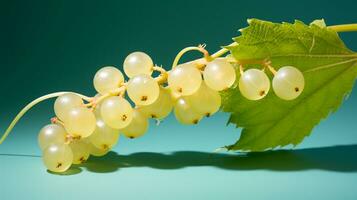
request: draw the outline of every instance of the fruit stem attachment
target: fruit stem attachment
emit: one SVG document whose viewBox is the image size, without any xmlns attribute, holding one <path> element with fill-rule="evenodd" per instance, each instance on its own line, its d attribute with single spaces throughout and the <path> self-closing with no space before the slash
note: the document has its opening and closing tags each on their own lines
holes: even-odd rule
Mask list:
<svg viewBox="0 0 357 200">
<path fill-rule="evenodd" d="M 91 107 L 93 109 L 101 102 L 108 97 L 113 96 L 123 96 L 125 94 L 126 88 L 126 83 L 125 83 L 120 86 L 120 87 L 110 91 L 108 93 L 104 94 L 101 96 L 97 98 L 92 98 L 92 100 L 87 104 L 84 105 L 87 107 Z"/>
<path fill-rule="evenodd" d="M 54 124 L 59 124 L 63 126 L 64 126 L 64 122 L 57 118 L 58 117 L 55 117 L 51 118 L 51 123 Z"/>
<path fill-rule="evenodd" d="M 190 51 L 197 51 L 201 52 L 204 56 L 205 61 L 208 62 L 212 61 L 214 58 L 210 56 L 208 51 L 205 49 L 206 45 L 202 44 L 204 45 L 199 45 L 196 47 L 187 47 L 181 50 L 176 56 L 172 65 L 172 69 L 177 66 L 180 59 L 184 54 Z"/>
<path fill-rule="evenodd" d="M 11 131 L 24 114 L 34 106 L 43 101 L 53 98 L 63 95 L 67 93 L 72 93 L 70 92 L 55 92 L 57 93 L 53 93 L 45 95 L 34 100 L 24 107 L 17 115 L 10 124 L 3 135 L 0 140 L 0 144 L 4 143 L 3 142 L 7 137 Z M 91 101 L 92 98 L 80 94 L 74 93 L 79 96 L 83 99 L 87 101 Z"/>
<path fill-rule="evenodd" d="M 268 61 L 263 62 L 263 66 L 266 68 L 268 68 L 271 73 L 275 76 L 277 72 L 271 65 L 271 61 L 268 60 Z"/>
<path fill-rule="evenodd" d="M 239 67 L 240 75 L 242 76 L 244 72 L 244 69 L 242 64 L 240 64 Z"/>
<path fill-rule="evenodd" d="M 168 77 L 168 73 L 167 72 L 163 67 L 155 66 L 154 65 L 153 70 L 156 71 L 160 72 L 160 75 L 154 79 L 156 80 L 158 84 L 162 84 L 165 83 Z"/>
</svg>

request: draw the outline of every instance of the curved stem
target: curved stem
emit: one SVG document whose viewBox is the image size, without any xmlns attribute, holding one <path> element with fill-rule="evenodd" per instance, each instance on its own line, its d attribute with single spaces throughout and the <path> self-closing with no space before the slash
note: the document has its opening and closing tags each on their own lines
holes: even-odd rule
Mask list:
<svg viewBox="0 0 357 200">
<path fill-rule="evenodd" d="M 2 144 L 16 124 L 21 118 L 24 114 L 34 106 L 39 103 L 45 100 L 60 96 L 70 92 L 55 92 L 57 93 L 53 93 L 45 95 L 34 100 L 22 109 L 13 120 L 10 124 L 3 135 L 0 140 L 0 144 Z M 83 99 L 87 101 L 90 101 L 91 99 L 92 98 L 79 94 L 75 93 Z"/>
<path fill-rule="evenodd" d="M 166 74 L 167 72 L 163 67 L 155 66 L 154 65 L 153 70 L 156 71 L 160 72 L 160 74 Z"/>
<path fill-rule="evenodd" d="M 204 58 L 207 62 L 208 61 L 212 60 L 212 58 L 209 54 L 207 50 L 204 49 L 205 46 L 204 45 L 200 45 L 197 47 L 187 47 L 181 50 L 176 56 L 172 65 L 172 69 L 173 68 L 177 66 L 180 59 L 184 54 L 190 51 L 199 51 L 204 54 Z"/>
<path fill-rule="evenodd" d="M 166 82 L 168 77 L 168 72 L 163 68 L 158 66 L 154 66 L 153 70 L 156 71 L 160 72 L 160 75 L 154 79 L 158 82 L 158 84 L 162 84 Z"/>
</svg>

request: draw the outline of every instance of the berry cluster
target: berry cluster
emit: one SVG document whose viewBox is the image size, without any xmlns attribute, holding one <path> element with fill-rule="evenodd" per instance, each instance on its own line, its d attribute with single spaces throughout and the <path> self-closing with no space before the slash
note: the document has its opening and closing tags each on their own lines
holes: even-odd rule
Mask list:
<svg viewBox="0 0 357 200">
<path fill-rule="evenodd" d="M 219 92 L 232 87 L 236 80 L 236 71 L 234 66 L 228 58 L 210 57 L 200 46 L 199 51 L 206 53 L 204 63 L 191 62 L 173 66 L 172 71 L 167 71 L 160 67 L 154 65 L 152 59 L 146 54 L 142 52 L 135 52 L 127 56 L 123 64 L 124 72 L 129 79 L 126 83 L 123 73 L 115 67 L 109 66 L 101 68 L 95 75 L 93 80 L 94 86 L 98 94 L 92 98 L 87 98 L 75 93 L 64 93 L 57 98 L 54 105 L 56 117 L 52 119 L 52 123 L 42 128 L 38 137 L 39 145 L 43 152 L 43 160 L 45 165 L 50 171 L 59 172 L 65 171 L 73 164 L 79 164 L 84 162 L 91 156 L 103 156 L 117 144 L 120 134 L 132 139 L 144 135 L 149 125 L 149 118 L 161 120 L 168 116 L 173 109 L 177 120 L 183 124 L 197 124 L 202 118 L 211 116 L 219 110 L 221 103 L 221 97 Z M 273 86 L 274 91 L 281 99 L 290 100 L 296 98 L 302 91 L 304 87 L 304 79 L 302 73 L 295 68 L 289 66 L 280 68 L 277 72 L 269 65 L 267 68 L 274 73 Z M 268 92 L 270 88 L 270 81 L 264 70 L 254 69 L 243 70 L 241 64 L 241 75 L 239 81 L 239 88 L 243 96 L 251 100 L 257 100 L 263 98 Z M 152 78 L 153 71 L 159 71 L 160 75 Z"/>
<path fill-rule="evenodd" d="M 147 131 L 149 124 L 148 118 L 163 120 L 173 109 L 177 120 L 183 124 L 196 124 L 205 116 L 210 116 L 219 110 L 221 103 L 221 98 L 219 92 L 232 86 L 236 79 L 235 68 L 224 59 L 220 58 L 215 59 L 205 65 L 204 69 L 200 68 L 194 63 L 188 63 L 176 66 L 171 71 L 167 72 L 161 67 L 154 66 L 152 59 L 146 54 L 142 52 L 134 52 L 125 59 L 123 66 L 124 72 L 129 79 L 126 83 L 121 71 L 111 66 L 104 67 L 96 73 L 93 80 L 94 86 L 98 94 L 85 104 L 82 97 L 74 93 L 65 93 L 57 98 L 54 105 L 54 109 L 56 116 L 49 125 L 45 126 L 40 132 L 38 137 L 39 145 L 43 152 L 43 162 L 50 171 L 59 172 L 65 171 L 73 164 L 79 164 L 85 162 L 90 155 L 97 156 L 105 155 L 118 141 L 120 133 L 129 138 L 136 138 L 142 136 Z M 160 76 L 155 78 L 151 76 L 154 70 L 161 72 Z"/>
</svg>

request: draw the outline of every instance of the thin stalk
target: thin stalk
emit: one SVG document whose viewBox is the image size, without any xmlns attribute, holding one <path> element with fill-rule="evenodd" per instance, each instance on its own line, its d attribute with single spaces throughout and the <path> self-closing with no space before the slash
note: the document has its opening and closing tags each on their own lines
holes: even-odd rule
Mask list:
<svg viewBox="0 0 357 200">
<path fill-rule="evenodd" d="M 328 28 L 337 32 L 350 32 L 357 31 L 357 23 L 353 24 L 349 24 L 337 25 L 329 26 L 326 28 Z"/>
<path fill-rule="evenodd" d="M 2 144 L 16 124 L 21 118 L 24 114 L 34 106 L 39 103 L 46 100 L 60 96 L 70 92 L 55 92 L 57 93 L 53 93 L 45 95 L 34 100 L 22 109 L 13 120 L 10 124 L 8 128 L 6 130 L 4 134 L 1 138 L 0 140 L 0 144 Z M 76 95 L 78 95 L 83 99 L 87 101 L 88 101 L 92 98 L 79 94 Z"/>
<path fill-rule="evenodd" d="M 205 61 L 211 61 L 213 59 L 209 54 L 207 50 L 205 49 L 205 45 L 200 45 L 197 47 L 187 47 L 181 50 L 176 56 L 172 65 L 172 69 L 177 66 L 180 59 L 184 54 L 190 51 L 197 51 L 201 52 L 204 56 Z"/>
</svg>

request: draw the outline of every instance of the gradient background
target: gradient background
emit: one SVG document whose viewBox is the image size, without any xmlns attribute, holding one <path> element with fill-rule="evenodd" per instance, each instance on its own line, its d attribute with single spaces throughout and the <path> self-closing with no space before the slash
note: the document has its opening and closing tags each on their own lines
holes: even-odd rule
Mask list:
<svg viewBox="0 0 357 200">
<path fill-rule="evenodd" d="M 117 147 L 104 158 L 91 159 L 82 167 L 73 167 L 67 174 L 59 175 L 48 173 L 43 166 L 37 144 L 37 134 L 40 128 L 49 122 L 49 118 L 53 116 L 52 101 L 42 103 L 29 112 L 19 123 L 5 142 L 0 147 L 0 199 L 96 199 L 100 198 L 133 199 L 310 199 L 357 199 L 357 136 L 356 131 L 357 87 L 340 109 L 314 129 L 313 134 L 294 150 L 269 152 L 245 156 L 233 154 L 210 154 L 215 148 L 232 143 L 239 137 L 240 130 L 225 124 L 229 115 L 220 113 L 211 118 L 203 120 L 198 126 L 180 126 L 171 116 L 158 127 L 152 123 L 148 133 L 143 137 L 132 141 L 122 137 Z M 134 51 L 146 51 L 156 63 L 168 67 L 179 50 L 187 46 L 206 43 L 209 51 L 216 51 L 222 45 L 229 44 L 239 28 L 246 26 L 246 19 L 253 17 L 277 22 L 286 21 L 291 22 L 296 18 L 308 23 L 317 18 L 324 18 L 329 25 L 357 22 L 356 1 L 292 1 L 149 1 L 13 1 L 7 0 L 0 3 L 0 65 L 1 69 L 0 90 L 0 125 L 2 132 L 17 113 L 26 103 L 39 96 L 56 91 L 68 90 L 93 95 L 92 76 L 101 66 L 114 65 L 120 68 L 125 56 Z M 357 33 L 340 34 L 351 49 L 357 50 Z"/>
</svg>

